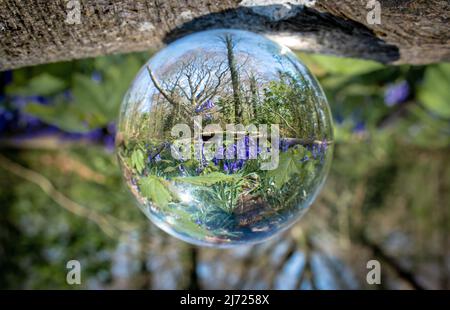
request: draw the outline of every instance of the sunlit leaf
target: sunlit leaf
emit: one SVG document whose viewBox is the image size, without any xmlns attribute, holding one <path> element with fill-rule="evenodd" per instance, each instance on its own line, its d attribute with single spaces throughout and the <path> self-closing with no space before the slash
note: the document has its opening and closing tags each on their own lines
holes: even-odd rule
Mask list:
<svg viewBox="0 0 450 310">
<path fill-rule="evenodd" d="M 450 117 L 450 104 L 449 100 L 450 96 L 450 63 L 445 63 L 427 68 L 422 86 L 419 89 L 418 96 L 420 100 L 425 106 L 426 108 L 443 117 Z"/>
<path fill-rule="evenodd" d="M 52 105 L 44 105 L 33 103 L 29 103 L 24 109 L 25 112 L 36 117 L 49 124 L 54 125 L 64 130 L 71 132 L 85 132 L 89 130 L 89 128 L 85 126 L 82 115 L 77 111 L 76 107 L 66 104 L 62 102 L 58 102 Z"/>
<path fill-rule="evenodd" d="M 131 163 L 138 173 L 142 173 L 143 170 L 145 166 L 145 160 L 144 153 L 139 149 L 135 149 L 132 154 L 131 157 Z"/>
<path fill-rule="evenodd" d="M 279 163 L 277 168 L 273 170 L 268 171 L 268 176 L 272 178 L 277 188 L 280 188 L 286 183 L 295 175 L 309 173 L 312 165 L 309 161 L 301 162 L 305 155 L 310 154 L 305 148 L 302 147 L 296 150 L 291 149 L 286 152 L 282 152 L 279 157 Z"/>
<path fill-rule="evenodd" d="M 176 180 L 174 181 L 187 183 L 195 185 L 202 185 L 206 186 L 221 182 L 232 182 L 236 180 L 236 179 L 240 177 L 236 175 L 229 175 L 219 172 L 212 172 L 212 173 L 204 175 L 199 176 L 187 177 L 177 177 L 173 179 Z"/>
<path fill-rule="evenodd" d="M 320 76 L 326 73 L 338 74 L 347 75 L 354 75 L 367 73 L 376 70 L 380 69 L 384 67 L 383 65 L 379 63 L 374 61 L 350 58 L 346 58 L 326 55 L 313 54 L 309 54 L 301 53 L 300 57 L 311 69 L 314 73 Z"/>
<path fill-rule="evenodd" d="M 158 177 L 154 176 L 148 176 L 140 179 L 138 183 L 142 194 L 144 196 L 154 203 L 158 206 L 163 208 L 167 206 L 167 205 L 172 199 L 171 194 Z"/>
<path fill-rule="evenodd" d="M 34 96 L 38 95 L 43 96 L 51 95 L 63 90 L 66 86 L 66 83 L 62 80 L 47 73 L 43 73 L 34 77 L 30 80 L 26 86 L 9 88 L 8 92 L 15 95 L 28 96 Z"/>
</svg>

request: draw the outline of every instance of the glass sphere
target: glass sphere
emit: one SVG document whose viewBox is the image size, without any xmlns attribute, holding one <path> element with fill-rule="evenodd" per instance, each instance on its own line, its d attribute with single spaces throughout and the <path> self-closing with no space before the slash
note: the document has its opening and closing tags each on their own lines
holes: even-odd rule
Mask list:
<svg viewBox="0 0 450 310">
<path fill-rule="evenodd" d="M 190 35 L 172 43 L 152 57 L 141 69 L 124 98 L 121 109 L 117 142 L 118 157 L 126 182 L 148 218 L 166 232 L 190 243 L 221 247 L 260 242 L 287 228 L 303 215 L 315 198 L 325 179 L 331 160 L 333 147 L 332 124 L 328 104 L 321 87 L 309 71 L 289 49 L 257 34 L 235 30 L 211 30 Z"/>
</svg>

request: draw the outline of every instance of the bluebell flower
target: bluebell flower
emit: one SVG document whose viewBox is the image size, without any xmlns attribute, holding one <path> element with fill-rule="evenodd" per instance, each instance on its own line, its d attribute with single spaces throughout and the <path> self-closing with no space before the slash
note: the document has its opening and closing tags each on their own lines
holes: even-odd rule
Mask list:
<svg viewBox="0 0 450 310">
<path fill-rule="evenodd" d="M 70 140 L 78 140 L 82 138 L 83 138 L 83 133 L 75 132 L 65 132 L 63 135 L 65 139 Z"/>
<path fill-rule="evenodd" d="M 202 112 L 206 110 L 212 109 L 215 105 L 211 100 L 207 100 L 207 101 L 199 105 L 195 108 L 195 112 L 198 113 Z"/>
<path fill-rule="evenodd" d="M 215 156 L 212 160 L 213 164 L 216 166 L 218 166 L 219 162 L 219 158 L 218 160 Z"/>
<path fill-rule="evenodd" d="M 224 161 L 223 168 L 224 172 L 228 173 L 230 171 L 230 167 L 228 165 L 227 161 Z"/>
<path fill-rule="evenodd" d="M 103 129 L 101 128 L 96 128 L 84 134 L 84 137 L 89 140 L 93 142 L 97 142 L 101 140 L 102 139 L 104 134 L 103 133 Z"/>
<path fill-rule="evenodd" d="M 326 150 L 327 150 L 328 146 L 328 141 L 324 138 L 322 141 L 321 145 L 321 149 L 324 154 Z"/>
<path fill-rule="evenodd" d="M 14 119 L 14 112 L 9 110 L 4 110 L 4 112 L 2 114 L 5 120 L 10 121 L 13 119 Z"/>
<path fill-rule="evenodd" d="M 365 123 L 362 121 L 360 121 L 356 123 L 353 129 L 353 132 L 356 133 L 360 133 L 365 131 Z"/>
<path fill-rule="evenodd" d="M 314 159 L 316 159 L 318 156 L 318 151 L 316 145 L 313 145 L 312 148 L 311 152 Z"/>
<path fill-rule="evenodd" d="M 207 100 L 206 105 L 206 109 L 210 109 L 214 107 L 215 105 L 211 100 Z"/>
<path fill-rule="evenodd" d="M 116 124 L 115 122 L 112 122 L 108 123 L 108 124 L 106 128 L 108 132 L 108 133 L 113 134 L 115 135 L 116 133 Z"/>
<path fill-rule="evenodd" d="M 289 144 L 287 140 L 283 139 L 282 138 L 280 145 L 281 143 L 281 147 L 280 147 L 282 152 L 286 152 L 288 150 L 289 146 Z"/>
<path fill-rule="evenodd" d="M 11 97 L 11 105 L 16 108 L 20 109 L 27 105 L 28 101 L 27 97 L 25 96 L 17 96 L 15 95 Z"/>
<path fill-rule="evenodd" d="M 394 84 L 389 85 L 386 91 L 385 90 L 384 100 L 386 105 L 390 107 L 403 102 L 409 97 L 410 91 L 410 87 L 407 81 L 402 81 L 402 82 Z"/>
<path fill-rule="evenodd" d="M 49 98 L 41 96 L 29 96 L 28 99 L 33 102 L 34 102 L 41 104 L 45 104 L 43 105 L 50 103 L 50 102 Z"/>
<path fill-rule="evenodd" d="M 115 147 L 115 137 L 113 136 L 107 135 L 103 140 L 103 142 L 105 146 L 108 151 L 113 151 Z"/>
<path fill-rule="evenodd" d="M 99 83 L 101 83 L 103 79 L 102 74 L 100 72 L 96 71 L 94 71 L 91 76 L 91 78 L 94 82 Z"/>
</svg>

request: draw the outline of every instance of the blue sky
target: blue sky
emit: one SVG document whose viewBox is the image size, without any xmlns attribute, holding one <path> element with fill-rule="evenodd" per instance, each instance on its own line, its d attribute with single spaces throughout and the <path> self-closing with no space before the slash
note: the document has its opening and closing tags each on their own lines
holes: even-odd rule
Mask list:
<svg viewBox="0 0 450 310">
<path fill-rule="evenodd" d="M 235 49 L 236 55 L 249 55 L 256 71 L 256 76 L 275 76 L 279 70 L 294 72 L 295 70 L 291 64 L 286 59 L 285 55 L 291 53 L 289 49 L 260 35 L 245 31 L 224 29 L 219 29 L 195 33 L 180 39 L 170 44 L 156 54 L 145 64 L 136 77 L 128 94 L 129 104 L 140 101 L 144 98 L 145 102 L 141 108 L 148 111 L 151 106 L 151 100 L 152 96 L 157 90 L 155 89 L 146 68 L 148 64 L 159 80 L 165 77 L 160 75 L 173 63 L 187 54 L 195 50 L 204 49 L 209 52 L 214 52 L 222 54 L 226 57 L 226 51 L 224 43 L 219 38 L 226 33 L 231 33 L 237 42 Z M 303 70 L 304 66 L 299 62 L 297 66 Z"/>
</svg>

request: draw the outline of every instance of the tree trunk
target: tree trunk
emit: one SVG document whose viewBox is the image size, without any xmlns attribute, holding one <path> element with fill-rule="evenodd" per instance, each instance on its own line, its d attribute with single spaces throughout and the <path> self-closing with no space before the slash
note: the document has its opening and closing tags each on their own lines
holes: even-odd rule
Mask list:
<svg viewBox="0 0 450 310">
<path fill-rule="evenodd" d="M 332 1 L 328 0 L 159 0 L 61 0 L 57 1 L 37 0 L 22 1 L 18 0 L 0 0 L 0 70 L 52 62 L 97 56 L 106 54 L 156 49 L 176 38 L 192 32 L 214 28 L 238 28 L 265 34 L 295 50 L 300 50 L 377 60 L 384 63 L 396 63 L 424 64 L 450 59 L 450 33 L 448 29 L 450 6 L 448 0 L 381 0 L 377 1 L 359 0 Z M 380 3 L 380 24 L 369 23 L 374 10 L 373 3 Z"/>
<path fill-rule="evenodd" d="M 256 77 L 253 74 L 250 78 L 250 89 L 251 97 L 250 102 L 251 100 L 251 106 L 249 109 L 249 119 L 257 118 L 258 116 L 258 93 Z"/>
<path fill-rule="evenodd" d="M 241 99 L 240 90 L 239 75 L 238 71 L 236 67 L 236 62 L 234 54 L 234 44 L 233 39 L 231 35 L 226 35 L 224 39 L 226 45 L 227 53 L 228 65 L 230 73 L 232 83 L 233 93 L 234 108 L 235 118 L 235 122 L 240 122 L 242 118 L 242 112 Z"/>
</svg>

